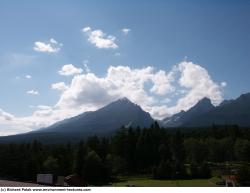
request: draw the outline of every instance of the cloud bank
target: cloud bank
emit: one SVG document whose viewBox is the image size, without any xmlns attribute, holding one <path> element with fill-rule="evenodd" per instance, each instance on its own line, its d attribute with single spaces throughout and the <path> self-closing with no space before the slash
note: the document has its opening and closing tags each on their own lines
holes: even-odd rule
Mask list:
<svg viewBox="0 0 250 193">
<path fill-rule="evenodd" d="M 226 82 L 217 83 L 212 79 L 207 70 L 200 65 L 190 62 L 184 61 L 174 66 L 168 71 L 162 70 L 158 70 L 151 66 L 140 68 L 132 68 L 128 66 L 110 66 L 105 75 L 101 77 L 89 71 L 84 72 L 74 67 L 73 65 L 68 68 L 62 68 L 62 75 L 73 75 L 70 85 L 67 85 L 63 82 L 53 83 L 50 88 L 60 91 L 60 98 L 54 106 L 39 105 L 31 116 L 23 117 L 17 117 L 0 109 L 0 125 L 6 124 L 13 128 L 23 126 L 24 130 L 31 130 L 47 126 L 60 120 L 88 111 L 95 110 L 108 104 L 109 103 L 122 97 L 127 97 L 133 102 L 139 104 L 142 108 L 150 113 L 155 119 L 161 119 L 183 110 L 187 110 L 195 104 L 201 99 L 205 97 L 209 97 L 214 105 L 218 105 L 223 99 L 223 89 L 226 85 Z M 31 90 L 29 94 L 35 94 L 36 91 Z M 173 98 L 176 102 L 172 103 Z"/>
</svg>

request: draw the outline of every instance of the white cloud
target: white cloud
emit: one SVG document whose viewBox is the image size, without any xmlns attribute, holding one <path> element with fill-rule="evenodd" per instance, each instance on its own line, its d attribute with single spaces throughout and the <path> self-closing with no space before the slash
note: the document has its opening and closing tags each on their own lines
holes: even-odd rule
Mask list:
<svg viewBox="0 0 250 193">
<path fill-rule="evenodd" d="M 67 90 L 68 88 L 68 86 L 63 82 L 57 82 L 59 83 L 55 83 L 51 85 L 51 88 L 56 90 L 63 91 Z"/>
<path fill-rule="evenodd" d="M 39 92 L 34 90 L 30 90 L 26 92 L 28 95 L 38 95 L 39 93 Z"/>
<path fill-rule="evenodd" d="M 83 63 L 84 68 L 86 73 L 90 73 L 91 71 L 88 65 L 89 63 L 89 61 L 88 60 L 84 60 Z"/>
<path fill-rule="evenodd" d="M 126 36 L 131 30 L 132 29 L 127 28 L 123 28 L 122 31 Z"/>
<path fill-rule="evenodd" d="M 59 74 L 65 76 L 69 76 L 79 74 L 83 72 L 84 71 L 80 68 L 76 68 L 74 65 L 70 64 L 67 64 L 63 66 L 60 71 L 58 71 Z"/>
<path fill-rule="evenodd" d="M 103 31 L 99 29 L 95 30 L 93 30 L 89 27 L 86 27 L 82 29 L 82 33 L 83 31 L 88 37 L 88 41 L 92 44 L 96 46 L 97 48 L 104 49 L 108 49 L 112 48 L 113 49 L 117 49 L 118 47 L 118 45 L 114 42 L 116 41 L 116 37 L 112 35 L 108 35 L 103 32 Z"/>
<path fill-rule="evenodd" d="M 30 75 L 25 75 L 26 80 L 27 79 L 31 79 L 33 77 Z"/>
<path fill-rule="evenodd" d="M 225 82 L 221 82 L 221 87 L 226 87 L 227 85 L 227 83 Z"/>
<path fill-rule="evenodd" d="M 167 74 L 165 71 L 161 70 L 158 73 L 157 71 L 157 75 L 152 78 L 154 85 L 150 90 L 153 94 L 154 93 L 161 95 L 165 95 L 174 91 L 175 91 L 175 88 L 170 84 L 174 81 L 173 74 L 171 73 Z"/>
<path fill-rule="evenodd" d="M 0 109 L 0 136 L 10 135 L 20 133 L 26 132 L 31 130 L 35 128 L 31 127 L 26 127 L 25 122 L 21 121 L 19 123 L 18 118 L 11 114 L 4 111 L 5 110 Z"/>
<path fill-rule="evenodd" d="M 51 38 L 50 41 L 52 44 L 58 44 L 58 43 L 55 39 Z"/>
<path fill-rule="evenodd" d="M 86 27 L 81 30 L 84 32 L 90 32 L 91 30 L 91 28 L 90 27 Z"/>
<path fill-rule="evenodd" d="M 178 69 L 178 71 L 180 75 L 179 83 L 182 89 L 183 87 L 185 92 L 183 92 L 184 96 L 178 99 L 177 104 L 171 108 L 169 110 L 171 114 L 174 113 L 178 112 L 181 110 L 186 110 L 193 106 L 194 105 L 200 100 L 205 97 L 210 98 L 213 104 L 216 105 L 221 104 L 219 103 L 223 100 L 222 93 L 222 87 L 217 83 L 213 81 L 208 72 L 206 69 L 199 65 L 191 62 L 184 61 L 177 65 Z M 182 90 L 179 91 L 183 91 L 183 88 Z"/>
<path fill-rule="evenodd" d="M 0 110 L 0 120 L 5 121 L 9 121 L 13 120 L 14 115 L 13 117 L 13 115 L 6 112 L 1 109 Z"/>
<path fill-rule="evenodd" d="M 34 47 L 32 48 L 36 51 L 41 52 L 56 53 L 59 52 L 61 48 L 63 45 L 62 43 L 58 43 L 55 39 L 51 38 L 48 42 L 44 42 L 38 41 L 34 43 Z"/>
<path fill-rule="evenodd" d="M 91 106 L 95 108 L 103 104 L 105 104 L 112 101 L 112 96 L 109 92 L 109 86 L 110 86 L 106 80 L 101 78 L 96 77 L 94 74 L 90 73 L 86 74 L 79 75 L 74 77 L 68 89 L 64 91 L 61 97 L 56 106 L 60 107 L 61 109 L 68 108 L 74 108 L 82 106 L 87 106 L 87 109 L 90 105 Z"/>
<path fill-rule="evenodd" d="M 36 110 L 33 114 L 34 117 L 44 117 L 51 116 L 53 113 L 53 108 L 49 106 L 43 105 L 39 105 L 37 106 L 38 110 Z"/>
<path fill-rule="evenodd" d="M 73 77 L 70 85 L 66 85 L 63 81 L 51 85 L 51 89 L 56 89 L 62 92 L 60 98 L 54 106 L 39 105 L 32 115 L 25 117 L 17 117 L 0 109 L 0 125 L 7 125 L 8 127 L 21 129 L 20 132 L 29 131 L 33 129 L 44 127 L 61 120 L 81 113 L 87 111 L 95 110 L 108 104 L 109 103 L 122 97 L 127 97 L 133 102 L 139 104 L 143 109 L 147 111 L 155 118 L 160 119 L 182 110 L 188 109 L 204 97 L 210 98 L 215 105 L 219 104 L 223 99 L 222 94 L 223 88 L 225 84 L 214 82 L 206 69 L 199 65 L 191 62 L 184 61 L 174 66 L 170 71 L 158 70 L 150 66 L 147 67 L 134 69 L 127 66 L 111 66 L 107 69 L 107 73 L 101 77 L 91 72 L 81 74 L 77 74 Z M 38 93 L 39 92 L 31 90 L 30 94 Z M 172 100 L 173 98 L 177 98 L 176 103 Z M 12 128 L 11 134 L 15 132 Z"/>
<path fill-rule="evenodd" d="M 148 111 L 149 111 L 151 115 L 153 115 L 154 118 L 159 119 L 164 118 L 171 115 L 169 112 L 169 110 L 167 106 L 165 105 L 154 105 L 150 107 L 149 106 Z"/>
<path fill-rule="evenodd" d="M 116 66 L 118 67 L 110 66 L 106 76 L 101 78 L 92 73 L 85 74 L 79 75 L 74 77 L 69 87 L 62 95 L 60 99 L 57 104 L 57 107 L 64 108 L 73 108 L 82 106 L 83 107 L 96 109 L 109 103 L 110 102 L 122 97 L 126 97 L 140 105 L 146 110 L 151 111 L 154 104 L 157 100 L 148 93 L 145 89 L 145 84 L 149 82 L 152 83 L 151 92 L 155 91 L 154 95 L 155 94 L 161 95 L 173 92 L 173 88 L 171 85 L 171 73 L 167 74 L 161 70 L 157 71 L 152 67 L 148 67 L 140 69 L 132 69 L 127 66 Z M 158 81 L 163 80 L 162 83 Z"/>
<path fill-rule="evenodd" d="M 121 97 L 126 97 L 136 103 L 141 105 L 144 109 L 150 112 L 153 117 L 157 118 L 161 118 L 180 111 L 189 109 L 201 99 L 205 97 L 210 98 L 213 104 L 217 105 L 223 100 L 222 93 L 222 86 L 212 80 L 206 69 L 197 64 L 190 62 L 182 62 L 174 67 L 168 72 L 161 70 L 157 71 L 152 67 L 147 67 L 139 69 L 132 69 L 127 66 L 110 66 L 105 77 L 98 77 L 92 73 L 79 75 L 74 77 L 70 86 L 62 95 L 57 105 L 59 108 L 69 108 L 83 106 L 93 107 L 95 109 Z M 170 101 L 169 96 L 179 97 L 176 104 L 172 106 L 167 106 L 166 103 Z M 149 93 L 145 86 L 147 83 L 151 83 L 153 85 L 149 89 Z M 160 100 L 158 96 L 164 97 Z M 175 95 L 175 93 L 180 93 L 180 95 Z"/>
</svg>

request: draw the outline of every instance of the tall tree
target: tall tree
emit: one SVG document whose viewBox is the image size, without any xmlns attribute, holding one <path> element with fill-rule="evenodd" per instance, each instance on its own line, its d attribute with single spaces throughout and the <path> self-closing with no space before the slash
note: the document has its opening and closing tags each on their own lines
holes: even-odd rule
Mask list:
<svg viewBox="0 0 250 193">
<path fill-rule="evenodd" d="M 86 149 L 85 145 L 83 141 L 80 141 L 78 145 L 78 148 L 76 154 L 74 166 L 74 172 L 78 174 L 79 176 L 83 176 L 84 174 L 84 173 L 85 157 L 87 152 Z"/>
</svg>

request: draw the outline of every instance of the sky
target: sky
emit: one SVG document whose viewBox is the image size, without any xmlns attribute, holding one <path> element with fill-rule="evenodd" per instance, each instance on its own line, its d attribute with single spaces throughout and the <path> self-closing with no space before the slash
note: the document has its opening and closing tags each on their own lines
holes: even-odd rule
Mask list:
<svg viewBox="0 0 250 193">
<path fill-rule="evenodd" d="M 91 0 L 48 0 L 40 1 L 22 0 L 0 0 L 0 7 L 0 112 L 0 135 L 7 135 L 26 132 L 50 125 L 60 120 L 88 111 L 96 110 L 120 98 L 125 97 L 138 104 L 156 119 L 162 119 L 180 111 L 188 109 L 204 97 L 209 97 L 214 105 L 218 105 L 225 99 L 237 98 L 241 94 L 250 92 L 250 68 L 249 64 L 250 48 L 250 1 L 239 0 L 235 1 L 225 0 L 218 1 L 178 0 L 157 0 L 137 1 L 107 0 L 103 1 Z"/>
</svg>

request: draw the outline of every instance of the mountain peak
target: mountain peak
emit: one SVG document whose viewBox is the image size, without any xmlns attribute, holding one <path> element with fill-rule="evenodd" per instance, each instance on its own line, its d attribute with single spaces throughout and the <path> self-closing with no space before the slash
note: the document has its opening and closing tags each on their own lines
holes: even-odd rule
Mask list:
<svg viewBox="0 0 250 193">
<path fill-rule="evenodd" d="M 117 100 L 110 104 L 112 104 L 127 105 L 131 105 L 138 106 L 138 105 L 129 100 L 127 97 L 122 97 L 124 98 L 121 98 Z"/>
<path fill-rule="evenodd" d="M 185 123 L 191 119 L 195 117 L 197 117 L 204 113 L 205 113 L 215 108 L 212 104 L 210 99 L 206 97 L 204 97 L 199 101 L 192 107 L 188 110 L 186 111 L 182 111 L 178 113 L 173 115 L 172 117 L 164 119 L 163 122 L 164 126 L 171 127 L 177 127 Z"/>
<path fill-rule="evenodd" d="M 195 112 L 193 111 L 197 112 L 196 111 L 200 112 L 200 111 L 204 112 L 210 110 L 214 108 L 214 105 L 212 104 L 210 99 L 206 97 L 203 98 L 199 101 L 195 104 L 197 105 L 195 105 L 188 110 L 190 112 Z"/>
<path fill-rule="evenodd" d="M 239 99 L 246 99 L 250 98 L 250 93 L 247 93 L 240 95 Z"/>
<path fill-rule="evenodd" d="M 126 97 L 121 97 L 123 98 L 118 99 L 118 101 L 128 102 L 132 102 Z"/>
<path fill-rule="evenodd" d="M 166 127 L 176 127 L 183 126 L 188 127 L 193 126 L 191 127 L 204 126 L 209 126 L 213 124 L 217 124 L 221 125 L 228 124 L 236 124 L 240 126 L 245 126 L 245 127 L 250 125 L 250 114 L 249 110 L 250 106 L 250 93 L 246 93 L 237 98 L 238 99 L 225 100 L 217 107 L 213 106 L 210 99 L 206 97 L 202 99 L 198 102 L 195 105 L 185 112 L 175 114 L 170 117 L 163 119 L 162 124 Z"/>
<path fill-rule="evenodd" d="M 153 123 L 153 119 L 151 118 L 150 114 L 142 110 L 140 106 L 135 104 L 131 102 L 128 98 L 124 97 L 113 102 L 97 110 L 90 113 L 79 115 L 81 116 L 71 118 L 59 125 L 53 125 L 50 127 L 44 129 L 43 131 L 50 132 L 74 132 L 95 133 L 108 133 L 117 129 L 124 125 L 127 127 L 149 127 Z"/>
<path fill-rule="evenodd" d="M 205 97 L 201 99 L 197 104 L 212 104 L 210 99 L 206 97 Z"/>
</svg>

